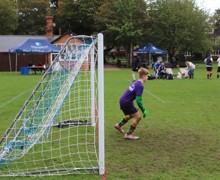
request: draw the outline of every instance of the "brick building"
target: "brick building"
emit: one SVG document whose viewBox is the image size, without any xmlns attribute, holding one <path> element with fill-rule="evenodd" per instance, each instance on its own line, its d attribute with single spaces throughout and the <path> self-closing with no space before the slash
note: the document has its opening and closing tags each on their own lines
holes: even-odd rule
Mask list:
<svg viewBox="0 0 220 180">
<path fill-rule="evenodd" d="M 28 65 L 30 61 L 34 64 L 41 62 L 41 63 L 50 65 L 51 62 L 54 56 L 50 53 L 46 54 L 15 54 L 9 53 L 9 49 L 13 48 L 19 45 L 29 39 L 43 39 L 47 40 L 52 44 L 54 45 L 62 48 L 66 41 L 71 35 L 75 35 L 73 32 L 69 31 L 61 35 L 54 35 L 53 32 L 53 16 L 49 15 L 46 18 L 47 25 L 46 28 L 46 34 L 44 35 L 37 35 L 39 36 L 33 35 L 0 35 L 0 71 L 19 71 L 20 67 L 27 66 L 29 66 Z M 11 70 L 10 67 L 10 61 L 11 63 Z"/>
</svg>

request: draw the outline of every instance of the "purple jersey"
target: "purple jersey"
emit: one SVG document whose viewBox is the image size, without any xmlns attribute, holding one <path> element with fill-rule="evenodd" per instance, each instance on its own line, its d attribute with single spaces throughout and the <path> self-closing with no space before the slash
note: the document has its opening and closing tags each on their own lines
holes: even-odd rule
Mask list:
<svg viewBox="0 0 220 180">
<path fill-rule="evenodd" d="M 135 101 L 136 96 L 142 96 L 142 95 L 144 88 L 144 87 L 141 81 L 138 80 L 138 81 L 133 82 L 124 93 L 121 97 L 120 100 L 120 105 L 121 109 L 123 107 L 127 107 L 135 105 L 133 103 L 134 99 Z"/>
</svg>

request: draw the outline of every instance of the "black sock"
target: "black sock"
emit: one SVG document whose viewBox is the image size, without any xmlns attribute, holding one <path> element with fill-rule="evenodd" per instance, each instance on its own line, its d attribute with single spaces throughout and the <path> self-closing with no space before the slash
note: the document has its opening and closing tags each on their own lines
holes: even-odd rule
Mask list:
<svg viewBox="0 0 220 180">
<path fill-rule="evenodd" d="M 127 134 L 129 135 L 133 133 L 136 128 L 137 127 L 135 127 L 131 125 L 129 130 Z"/>
<path fill-rule="evenodd" d="M 124 119 L 126 118 L 123 118 L 121 122 L 119 124 L 120 127 L 127 123 L 128 121 Z"/>
<path fill-rule="evenodd" d="M 219 78 L 219 74 L 218 73 L 217 78 Z"/>
</svg>

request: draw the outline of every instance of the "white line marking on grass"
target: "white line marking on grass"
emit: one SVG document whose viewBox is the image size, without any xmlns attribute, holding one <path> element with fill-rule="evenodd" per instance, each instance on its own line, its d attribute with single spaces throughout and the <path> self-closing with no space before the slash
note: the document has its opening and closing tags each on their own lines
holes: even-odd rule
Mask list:
<svg viewBox="0 0 220 180">
<path fill-rule="evenodd" d="M 166 103 L 167 102 L 163 100 L 157 96 L 153 94 L 149 91 L 145 89 L 143 90 L 153 97 L 162 103 Z M 131 83 L 129 80 L 127 81 Z"/>
<path fill-rule="evenodd" d="M 157 96 L 146 90 L 143 90 L 153 97 L 162 103 L 166 103 L 167 102 L 163 100 Z"/>
<path fill-rule="evenodd" d="M 26 93 L 31 89 L 33 88 L 31 88 L 21 93 L 15 97 L 14 97 L 8 101 L 0 105 L 0 108 L 4 107 L 5 105 L 9 104 L 15 100 L 16 100 L 20 97 Z"/>
</svg>

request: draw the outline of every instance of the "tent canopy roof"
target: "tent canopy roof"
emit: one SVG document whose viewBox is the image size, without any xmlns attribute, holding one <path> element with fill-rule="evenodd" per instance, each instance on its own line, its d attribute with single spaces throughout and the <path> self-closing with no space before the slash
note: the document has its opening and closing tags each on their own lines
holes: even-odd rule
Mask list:
<svg viewBox="0 0 220 180">
<path fill-rule="evenodd" d="M 162 50 L 156 47 L 150 43 L 146 44 L 145 44 L 141 46 L 140 47 L 135 49 L 132 51 L 133 53 L 142 54 L 168 54 L 168 51 L 166 50 Z"/>
<path fill-rule="evenodd" d="M 53 53 L 58 53 L 60 50 L 61 49 L 49 43 L 47 40 L 43 39 L 28 39 L 28 40 L 16 47 L 9 49 L 9 52 L 12 53 L 36 53 L 40 54 Z"/>
</svg>

